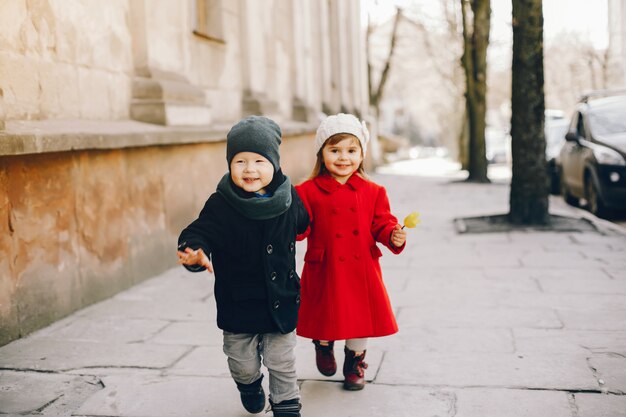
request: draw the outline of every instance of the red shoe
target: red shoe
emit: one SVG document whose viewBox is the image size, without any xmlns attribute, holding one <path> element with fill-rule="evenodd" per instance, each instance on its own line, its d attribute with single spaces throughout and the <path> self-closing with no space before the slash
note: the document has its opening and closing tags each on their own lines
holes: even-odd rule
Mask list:
<svg viewBox="0 0 626 417">
<path fill-rule="evenodd" d="M 364 371 L 369 366 L 364 361 L 366 350 L 364 350 L 362 354 L 356 356 L 356 352 L 352 351 L 347 348 L 344 348 L 345 355 L 345 359 L 343 367 L 343 373 L 345 378 L 343 387 L 347 390 L 362 390 L 365 384 Z"/>
<path fill-rule="evenodd" d="M 327 376 L 331 376 L 336 373 L 337 367 L 334 355 L 333 349 L 334 345 L 334 341 L 329 341 L 327 346 L 321 345 L 319 340 L 312 340 L 315 346 L 316 358 L 316 364 L 318 369 L 323 375 Z"/>
</svg>

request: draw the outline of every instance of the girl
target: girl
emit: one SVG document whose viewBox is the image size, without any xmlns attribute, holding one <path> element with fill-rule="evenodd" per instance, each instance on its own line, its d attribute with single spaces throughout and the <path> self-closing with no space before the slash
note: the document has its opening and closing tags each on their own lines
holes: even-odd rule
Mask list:
<svg viewBox="0 0 626 417">
<path fill-rule="evenodd" d="M 384 188 L 366 179 L 363 166 L 369 134 L 365 125 L 352 115 L 341 113 L 324 119 L 317 131 L 315 145 L 317 160 L 310 178 L 296 188 L 310 216 L 310 227 L 298 239 L 308 238 L 301 284 L 301 304 L 297 329 L 298 335 L 312 339 L 315 346 L 317 368 L 323 375 L 330 376 L 336 372 L 333 344 L 335 340 L 346 340 L 344 366 L 344 388 L 348 390 L 361 390 L 365 385 L 364 373 L 367 338 L 395 334 L 398 329 L 382 278 L 378 257 L 383 256 L 375 242 L 380 242 L 397 255 L 404 249 L 406 234 L 390 211 L 388 199 Z"/>
</svg>

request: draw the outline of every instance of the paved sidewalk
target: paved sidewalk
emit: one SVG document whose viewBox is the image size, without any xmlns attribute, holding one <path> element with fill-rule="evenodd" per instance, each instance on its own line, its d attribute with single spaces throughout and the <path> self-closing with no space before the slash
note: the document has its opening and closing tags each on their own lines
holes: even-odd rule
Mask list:
<svg viewBox="0 0 626 417">
<path fill-rule="evenodd" d="M 300 338 L 297 353 L 304 417 L 342 416 L 447 417 L 626 417 L 626 232 L 599 220 L 598 231 L 562 233 L 523 231 L 505 233 L 457 234 L 453 218 L 507 213 L 509 186 L 505 183 L 477 185 L 450 182 L 458 175 L 452 170 L 421 169 L 405 164 L 398 172 L 421 172 L 430 176 L 378 175 L 374 179 L 387 187 L 394 212 L 401 218 L 415 209 L 421 213 L 422 224 L 409 231 L 408 248 L 398 257 L 386 251 L 382 259 L 384 275 L 401 329 L 397 335 L 371 340 L 367 355 L 369 383 L 362 392 L 343 392 L 339 377 L 325 378 L 315 370 L 313 344 Z M 234 382 L 230 379 L 221 346 L 221 335 L 216 327 L 211 275 L 191 274 L 179 266 L 112 298 L 78 312 L 30 336 L 0 348 L 0 415 L 167 417 L 186 416 L 249 416 L 240 405 Z M 563 215 L 588 216 L 553 199 L 550 210 Z M 342 357 L 342 343 L 337 343 L 337 357 Z M 304 252 L 304 244 L 298 244 L 300 261 Z"/>
</svg>

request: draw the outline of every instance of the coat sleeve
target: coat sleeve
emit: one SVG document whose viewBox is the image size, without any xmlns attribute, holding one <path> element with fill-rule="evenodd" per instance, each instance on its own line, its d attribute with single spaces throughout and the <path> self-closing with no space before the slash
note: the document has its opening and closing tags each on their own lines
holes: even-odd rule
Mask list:
<svg viewBox="0 0 626 417">
<path fill-rule="evenodd" d="M 295 188 L 292 185 L 292 204 L 295 204 L 296 218 L 296 231 L 299 235 L 304 233 L 308 230 L 310 221 L 309 213 L 305 207 L 303 202 L 299 196 Z"/>
<path fill-rule="evenodd" d="M 310 205 L 307 198 L 305 188 L 302 184 L 295 187 L 300 200 L 308 215 L 307 218 L 307 226 L 303 229 L 298 229 L 297 241 L 301 241 L 307 238 L 310 233 L 310 228 L 313 221 L 313 214 L 311 210 Z"/>
<path fill-rule="evenodd" d="M 215 193 L 206 202 L 197 219 L 187 226 L 181 233 L 178 239 L 178 250 L 183 251 L 187 248 L 195 250 L 202 249 L 209 258 L 211 258 L 211 252 L 214 247 L 220 232 L 220 225 L 219 218 L 215 214 L 214 205 L 215 207 Z M 182 265 L 188 270 L 194 272 L 204 271 L 206 268 L 200 265 Z"/>
<path fill-rule="evenodd" d="M 392 231 L 398 223 L 397 218 L 391 213 L 389 201 L 384 187 L 379 187 L 375 201 L 374 216 L 372 224 L 372 235 L 374 236 L 375 240 L 381 243 L 391 250 L 394 254 L 398 254 L 402 252 L 406 244 L 404 244 L 400 247 L 393 246 L 390 241 Z"/>
</svg>

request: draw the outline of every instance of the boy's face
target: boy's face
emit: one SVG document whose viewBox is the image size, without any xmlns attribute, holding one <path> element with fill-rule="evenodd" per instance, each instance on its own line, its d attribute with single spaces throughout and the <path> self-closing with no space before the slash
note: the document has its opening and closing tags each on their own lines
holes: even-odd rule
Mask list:
<svg viewBox="0 0 626 417">
<path fill-rule="evenodd" d="M 324 164 L 330 175 L 340 182 L 344 184 L 359 167 L 363 159 L 361 148 L 358 139 L 354 137 L 348 137 L 335 144 L 327 143 L 322 150 Z"/>
<path fill-rule="evenodd" d="M 230 166 L 230 172 L 233 183 L 237 186 L 248 192 L 255 192 L 261 194 L 265 194 L 265 187 L 272 181 L 274 173 L 274 168 L 271 162 L 266 158 L 259 154 L 251 152 L 240 152 L 235 155 L 231 161 Z"/>
</svg>

